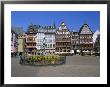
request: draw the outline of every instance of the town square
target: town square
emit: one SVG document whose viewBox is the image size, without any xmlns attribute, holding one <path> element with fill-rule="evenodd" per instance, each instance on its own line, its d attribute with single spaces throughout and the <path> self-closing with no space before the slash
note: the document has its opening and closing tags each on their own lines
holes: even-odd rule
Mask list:
<svg viewBox="0 0 110 87">
<path fill-rule="evenodd" d="M 40 66 L 28 65 L 21 65 L 19 64 L 19 60 L 18 56 L 17 58 L 12 58 L 11 67 L 11 76 L 14 77 L 99 77 L 100 75 L 100 59 L 98 55 L 98 57 L 94 56 L 85 56 L 83 57 L 79 55 L 73 55 L 75 56 L 70 57 L 72 56 L 68 56 L 66 60 L 66 63 L 61 65 L 44 66 Z"/>
<path fill-rule="evenodd" d="M 96 27 L 97 26 L 99 26 L 99 20 L 98 20 L 95 27 L 91 26 L 92 22 L 90 20 L 90 23 L 85 21 L 84 20 L 89 20 L 84 18 L 86 17 L 84 16 L 83 21 L 80 26 L 77 27 L 80 29 L 73 29 L 75 28 L 68 26 L 71 25 L 64 20 L 64 19 L 69 19 L 68 21 L 72 20 L 66 17 L 70 15 L 72 18 L 74 16 L 69 14 L 75 14 L 75 12 L 68 12 L 64 11 L 66 12 L 42 12 L 46 14 L 52 14 L 50 16 L 55 14 L 64 16 L 64 17 L 57 25 L 55 20 L 53 23 L 49 25 L 45 25 L 46 21 L 45 20 L 44 26 L 41 20 L 41 24 L 29 23 L 27 26 L 25 23 L 26 29 L 14 25 L 16 25 L 14 22 L 14 17 L 15 15 L 20 13 L 12 12 L 13 16 L 12 15 L 13 20 L 11 28 L 11 76 L 14 77 L 99 77 L 100 75 L 100 27 Z M 91 10 L 90 14 L 89 12 L 82 12 L 83 15 L 84 14 L 88 14 L 88 15 L 92 14 L 94 14 L 90 16 L 94 18 L 94 16 L 99 18 L 99 12 L 92 12 Z M 37 14 L 35 13 L 37 15 L 43 13 L 41 12 L 37 12 Z M 62 15 L 68 13 L 69 15 Z M 81 12 L 79 11 L 80 12 L 76 14 L 80 14 Z M 27 15 L 25 13 L 25 12 L 23 14 Z"/>
</svg>

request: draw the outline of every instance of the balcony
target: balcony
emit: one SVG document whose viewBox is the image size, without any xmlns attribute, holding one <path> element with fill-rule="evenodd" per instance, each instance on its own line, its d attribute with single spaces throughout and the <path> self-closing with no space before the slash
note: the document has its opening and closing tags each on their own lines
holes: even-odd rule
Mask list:
<svg viewBox="0 0 110 87">
<path fill-rule="evenodd" d="M 56 40 L 56 42 L 71 42 L 71 40 L 69 39 L 65 40 Z"/>
<path fill-rule="evenodd" d="M 26 48 L 36 48 L 36 46 L 26 46 Z"/>
<path fill-rule="evenodd" d="M 71 45 L 56 45 L 56 47 L 71 47 Z"/>
<path fill-rule="evenodd" d="M 70 41 L 55 41 L 58 42 L 72 42 Z"/>
<path fill-rule="evenodd" d="M 36 41 L 26 41 L 26 43 L 36 43 Z"/>
<path fill-rule="evenodd" d="M 34 35 L 29 35 L 26 37 L 37 37 Z"/>
</svg>

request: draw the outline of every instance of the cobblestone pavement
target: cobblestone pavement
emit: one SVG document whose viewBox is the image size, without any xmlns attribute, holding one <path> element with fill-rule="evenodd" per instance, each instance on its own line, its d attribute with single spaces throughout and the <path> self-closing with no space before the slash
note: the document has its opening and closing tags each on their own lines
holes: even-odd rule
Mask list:
<svg viewBox="0 0 110 87">
<path fill-rule="evenodd" d="M 11 76 L 14 77 L 99 77 L 100 75 L 100 58 L 95 56 L 87 56 L 73 55 L 75 56 L 70 56 L 66 57 L 66 64 L 53 66 L 36 66 L 24 65 L 20 65 L 19 62 L 19 58 L 12 58 L 11 65 Z"/>
</svg>

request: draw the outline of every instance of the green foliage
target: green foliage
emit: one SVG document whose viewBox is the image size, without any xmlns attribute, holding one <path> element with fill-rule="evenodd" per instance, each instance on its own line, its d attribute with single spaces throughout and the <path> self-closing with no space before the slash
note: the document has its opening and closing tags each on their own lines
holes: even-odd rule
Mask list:
<svg viewBox="0 0 110 87">
<path fill-rule="evenodd" d="M 43 60 L 47 62 L 51 62 L 60 61 L 61 57 L 62 56 L 52 54 L 51 55 L 47 55 L 43 56 L 39 55 L 35 56 L 33 55 L 34 56 L 30 55 L 32 56 L 28 56 L 27 60 L 30 61 L 42 61 Z"/>
</svg>

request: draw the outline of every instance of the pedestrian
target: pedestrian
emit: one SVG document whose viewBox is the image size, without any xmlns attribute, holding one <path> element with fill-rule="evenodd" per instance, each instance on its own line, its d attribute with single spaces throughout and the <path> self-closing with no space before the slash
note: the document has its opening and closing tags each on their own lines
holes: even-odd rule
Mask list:
<svg viewBox="0 0 110 87">
<path fill-rule="evenodd" d="M 20 51 L 19 56 L 22 56 L 22 52 L 21 53 Z"/>
<path fill-rule="evenodd" d="M 23 60 L 22 61 L 22 56 L 20 55 L 19 54 L 20 58 L 20 64 L 22 64 Z"/>
<path fill-rule="evenodd" d="M 15 58 L 16 56 L 16 51 L 15 53 Z"/>
</svg>

